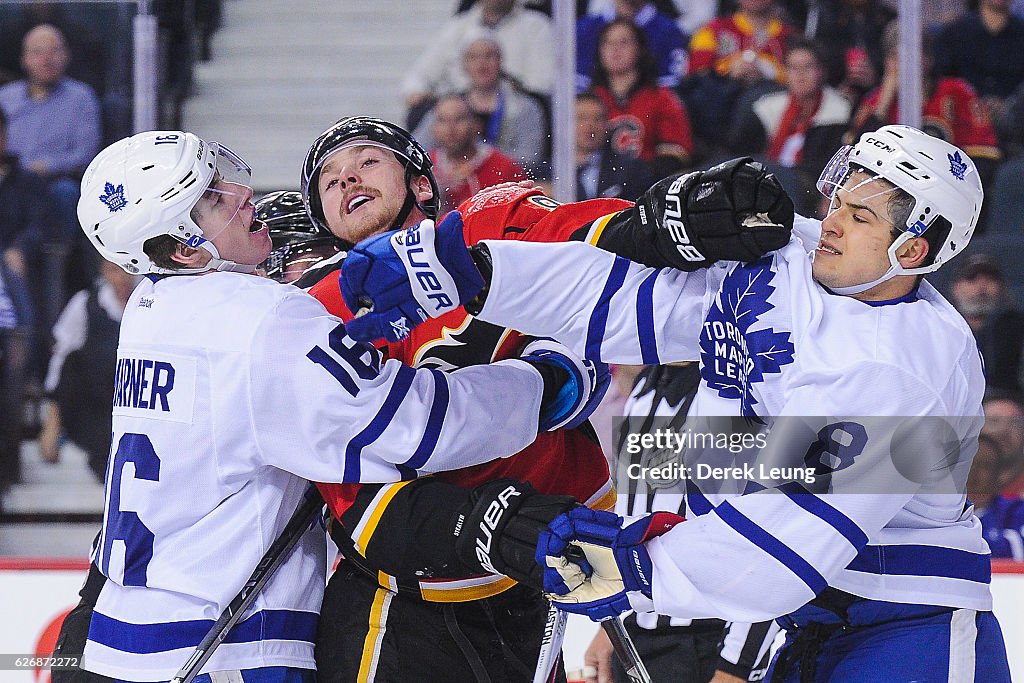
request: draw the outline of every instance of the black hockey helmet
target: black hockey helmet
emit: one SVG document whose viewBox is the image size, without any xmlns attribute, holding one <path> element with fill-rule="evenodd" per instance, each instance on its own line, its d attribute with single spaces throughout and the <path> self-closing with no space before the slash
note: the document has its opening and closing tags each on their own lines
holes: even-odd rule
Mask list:
<svg viewBox="0 0 1024 683">
<path fill-rule="evenodd" d="M 408 189 L 410 180 L 415 176 L 427 176 L 434 195 L 421 205 L 410 190 L 394 227 L 399 227 L 406 219 L 414 206 L 418 206 L 427 218 L 436 219 L 440 204 L 440 192 L 432 170 L 432 163 L 426 151 L 406 130 L 395 124 L 377 118 L 365 116 L 343 117 L 320 135 L 307 152 L 304 162 L 301 180 L 302 197 L 308 214 L 314 224 L 322 229 L 329 230 L 324 214 L 319 194 L 318 184 L 320 169 L 327 158 L 344 147 L 362 142 L 382 147 L 392 151 L 405 168 L 405 183 Z"/>
<path fill-rule="evenodd" d="M 255 204 L 255 218 L 267 225 L 272 242 L 272 251 L 262 265 L 268 276 L 276 281 L 289 283 L 297 279 L 305 269 L 319 261 L 340 251 L 345 245 L 326 229 L 321 229 L 312 223 L 306 213 L 301 193 L 294 191 L 276 191 L 261 197 Z"/>
</svg>

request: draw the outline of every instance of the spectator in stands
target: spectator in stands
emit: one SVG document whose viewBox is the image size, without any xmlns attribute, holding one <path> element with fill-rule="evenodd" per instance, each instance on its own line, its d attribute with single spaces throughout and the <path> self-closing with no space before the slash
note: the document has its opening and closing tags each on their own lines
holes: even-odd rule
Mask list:
<svg viewBox="0 0 1024 683">
<path fill-rule="evenodd" d="M 0 87 L 0 106 L 7 116 L 10 151 L 19 156 L 22 165 L 47 180 L 65 239 L 69 242 L 80 237 L 76 211 L 79 194 L 79 179 L 86 165 L 99 150 L 101 131 L 99 102 L 92 88 L 65 75 L 69 56 L 63 36 L 56 27 L 44 24 L 33 28 L 23 40 L 22 63 L 27 78 Z"/>
<path fill-rule="evenodd" d="M 689 74 L 680 88 L 680 93 L 690 111 L 695 131 L 703 146 L 711 148 L 704 154 L 712 156 L 725 153 L 724 137 L 732 125 L 733 114 L 741 97 L 753 98 L 772 90 L 780 89 L 785 80 L 783 65 L 786 41 L 798 30 L 780 18 L 778 8 L 773 0 L 738 0 L 738 12 L 714 19 L 695 33 L 690 42 Z"/>
<path fill-rule="evenodd" d="M 798 32 L 795 27 L 781 20 L 774 0 L 738 0 L 739 10 L 731 16 L 716 18 L 697 32 L 690 42 L 690 73 L 709 71 L 734 79 L 747 88 L 765 80 L 774 81 L 781 84 L 786 81 L 783 65 L 786 40 Z"/>
<path fill-rule="evenodd" d="M 464 97 L 460 95 L 446 95 L 440 99 L 434 109 L 433 124 L 433 137 L 437 146 L 428 151 L 434 166 L 434 174 L 443 196 L 439 216 L 455 208 L 482 189 L 500 183 L 526 179 L 523 169 L 511 159 L 492 146 L 480 140 L 477 121 L 471 112 Z"/>
<path fill-rule="evenodd" d="M 935 77 L 933 41 L 927 33 L 922 38 L 923 117 L 922 129 L 965 150 L 975 163 L 984 185 L 988 187 L 1001 158 L 1001 154 L 993 127 L 973 88 L 963 78 Z M 885 125 L 899 122 L 898 99 L 899 73 L 899 26 L 893 21 L 886 29 L 883 41 L 886 53 L 885 68 L 880 86 L 866 96 L 854 116 L 848 139 L 856 139 L 862 133 Z M 984 217 L 978 224 L 984 225 Z"/>
<path fill-rule="evenodd" d="M 103 482 L 110 443 L 114 377 L 120 322 L 125 306 L 137 280 L 112 262 L 104 260 L 99 268 L 101 276 L 89 289 L 80 291 L 69 300 L 53 329 L 55 345 L 44 387 L 47 397 L 43 428 L 39 437 L 40 455 L 46 462 L 58 462 L 60 438 L 63 434 L 86 452 L 88 465 L 99 481 Z"/>
<path fill-rule="evenodd" d="M 548 127 L 545 114 L 537 99 L 521 90 L 515 83 L 503 77 L 501 48 L 497 41 L 485 37 L 472 41 L 466 48 L 463 58 L 465 70 L 470 83 L 465 99 L 471 111 L 480 121 L 481 138 L 534 174 L 546 168 L 545 140 Z M 433 115 L 428 113 L 414 132 L 414 136 L 428 148 L 435 145 L 432 134 Z"/>
<path fill-rule="evenodd" d="M 924 29 L 931 34 L 935 34 L 944 26 L 960 18 L 967 10 L 974 0 L 921 0 L 921 18 Z M 894 10 L 898 10 L 900 0 L 885 0 L 886 4 Z"/>
<path fill-rule="evenodd" d="M 996 388 L 986 392 L 983 407 L 985 418 L 982 434 L 990 435 L 997 442 L 1002 458 L 1000 466 L 998 486 L 1003 495 L 1024 496 L 1024 430 L 1024 404 L 1019 393 L 1010 392 Z"/>
<path fill-rule="evenodd" d="M 821 170 L 827 163 L 833 151 L 839 147 L 851 116 L 851 104 L 835 89 L 825 84 L 825 71 L 816 45 L 797 36 L 787 45 L 785 67 L 788 77 L 787 90 L 761 96 L 739 111 L 730 136 L 730 146 L 735 153 L 761 156 L 777 168 L 780 179 L 793 197 L 798 211 L 806 215 L 812 214 L 820 197 L 814 185 Z"/>
<path fill-rule="evenodd" d="M 577 200 L 590 199 L 601 197 L 616 197 L 634 201 L 656 180 L 645 162 L 616 153 L 609 145 L 607 112 L 603 101 L 593 93 L 585 92 L 576 96 L 575 117 L 576 121 L 575 150 L 577 174 Z"/>
<path fill-rule="evenodd" d="M 820 46 L 827 73 L 827 81 L 836 87 L 856 106 L 864 95 L 876 86 L 883 69 L 885 55 L 882 39 L 886 26 L 895 18 L 896 13 L 884 5 L 881 0 L 825 0 L 817 4 L 817 14 L 813 22 L 809 20 L 806 35 Z"/>
<path fill-rule="evenodd" d="M 578 93 L 590 87 L 598 50 L 599 37 L 603 28 L 616 19 L 625 19 L 637 25 L 643 32 L 656 64 L 658 85 L 670 88 L 677 86 L 686 70 L 687 53 L 686 49 L 687 39 L 672 18 L 657 11 L 653 3 L 646 0 L 614 0 L 613 6 L 600 13 L 591 13 L 577 20 L 576 31 L 576 81 Z"/>
<path fill-rule="evenodd" d="M 991 121 L 996 121 L 1004 114 L 1007 99 L 1024 80 L 1024 19 L 1010 14 L 1010 0 L 979 0 L 977 10 L 968 12 L 942 30 L 937 39 L 943 49 L 936 51 L 936 71 L 940 76 L 959 77 L 970 83 L 986 108 Z"/>
<path fill-rule="evenodd" d="M 1021 83 L 1004 103 L 999 118 L 993 121 L 1002 150 L 1008 159 L 1024 155 L 1024 83 Z"/>
<path fill-rule="evenodd" d="M 958 272 L 951 286 L 951 301 L 971 327 L 985 363 L 987 386 L 1019 393 L 1022 388 L 1021 377 L 1022 371 L 1021 354 L 1024 349 L 1024 313 L 1015 307 L 1008 292 L 1001 267 L 996 259 L 986 254 L 976 254 L 967 257 L 965 264 Z"/>
<path fill-rule="evenodd" d="M 23 306 L 19 306 L 16 293 L 10 284 L 14 276 L 4 262 L 0 260 L 0 502 L 7 487 L 20 480 L 20 445 L 22 438 L 22 402 L 25 385 L 25 369 L 27 364 L 29 335 L 28 324 L 24 318 Z"/>
<path fill-rule="evenodd" d="M 687 112 L 680 100 L 671 90 L 657 85 L 654 61 L 646 46 L 646 39 L 639 27 L 626 19 L 616 19 L 602 29 L 598 43 L 598 61 L 593 75 L 594 91 L 608 110 L 610 139 L 613 151 L 622 155 L 640 159 L 651 165 L 654 176 L 663 177 L 690 165 L 693 144 Z"/>
<path fill-rule="evenodd" d="M 994 558 L 1011 558 L 1019 561 L 1024 560 L 1024 498 L 1000 495 L 998 491 L 998 478 L 1002 456 L 998 443 L 991 435 L 983 434 L 979 438 L 978 449 L 973 461 L 967 482 L 967 493 L 969 501 L 974 504 L 974 512 L 981 522 L 984 536 Z"/>
<path fill-rule="evenodd" d="M 21 166 L 17 157 L 9 153 L 7 143 L 8 138 L 6 118 L 0 108 L 0 255 L 7 293 L 18 309 L 18 324 L 13 331 L 6 333 L 9 357 L 5 361 L 8 372 L 19 376 L 19 383 L 9 396 L 11 409 L 22 415 L 22 401 L 26 392 L 37 396 L 45 369 L 49 333 L 44 312 L 48 306 L 48 298 L 60 296 L 54 289 L 57 285 L 46 268 L 46 243 L 52 236 L 53 219 L 45 181 Z M 12 434 L 20 434 L 20 426 Z"/>
<path fill-rule="evenodd" d="M 16 155 L 9 153 L 7 118 L 0 108 L 0 253 L 7 268 L 20 278 L 26 278 L 31 269 L 37 269 L 43 242 L 49 232 L 52 221 L 47 209 L 47 191 L 43 179 L 24 168 Z"/>
<path fill-rule="evenodd" d="M 527 91 L 543 95 L 550 95 L 554 78 L 554 42 L 550 19 L 540 12 L 524 9 L 518 0 L 481 0 L 468 10 L 452 18 L 440 32 L 432 46 L 425 51 L 407 73 L 401 85 L 401 91 L 410 110 L 409 127 L 414 128 L 432 100 L 443 94 L 465 91 L 470 86 L 461 60 L 466 45 L 482 36 L 490 36 L 500 45 L 505 73 Z"/>
</svg>

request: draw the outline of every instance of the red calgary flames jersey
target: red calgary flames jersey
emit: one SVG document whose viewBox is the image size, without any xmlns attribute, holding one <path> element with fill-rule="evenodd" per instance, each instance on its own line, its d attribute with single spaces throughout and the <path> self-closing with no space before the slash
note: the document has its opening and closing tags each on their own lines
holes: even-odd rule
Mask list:
<svg viewBox="0 0 1024 683">
<path fill-rule="evenodd" d="M 579 429 L 541 433 L 535 442 L 515 456 L 436 475 L 452 483 L 469 488 L 494 479 L 513 478 L 529 482 L 542 494 L 567 494 L 592 507 L 610 510 L 614 504 L 614 493 L 606 460 L 598 444 Z M 630 207 L 632 203 L 616 199 L 597 199 L 570 204 L 560 204 L 537 189 L 499 186 L 483 190 L 460 205 L 467 244 L 474 244 L 485 239 L 517 239 L 542 242 L 566 241 L 574 232 L 602 217 Z M 398 343 L 379 344 L 388 356 L 415 367 L 433 367 L 444 371 L 515 357 L 522 337 L 516 332 L 475 319 L 461 307 L 439 318 L 428 320 L 416 327 L 406 339 Z M 343 301 L 337 276 L 329 275 L 309 290 L 331 313 L 347 320 L 353 317 Z M 335 516 L 339 517 L 353 503 L 359 484 L 319 484 L 320 490 Z"/>
</svg>

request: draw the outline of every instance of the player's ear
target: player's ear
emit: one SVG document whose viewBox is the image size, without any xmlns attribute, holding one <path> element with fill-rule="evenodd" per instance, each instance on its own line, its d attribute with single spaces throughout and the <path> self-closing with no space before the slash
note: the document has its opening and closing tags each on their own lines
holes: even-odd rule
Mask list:
<svg viewBox="0 0 1024 683">
<path fill-rule="evenodd" d="M 899 248 L 896 253 L 897 259 L 901 266 L 906 269 L 910 269 L 922 267 L 929 252 L 929 243 L 922 237 L 918 237 L 908 241 Z"/>
<path fill-rule="evenodd" d="M 429 180 L 426 175 L 421 175 L 414 178 L 411 182 L 411 188 L 417 201 L 422 204 L 433 197 L 433 190 Z"/>
<path fill-rule="evenodd" d="M 176 244 L 174 253 L 170 257 L 173 261 L 180 264 L 185 268 L 199 267 L 206 264 L 204 263 L 209 260 L 209 254 L 204 250 L 196 249 L 180 243 Z"/>
</svg>

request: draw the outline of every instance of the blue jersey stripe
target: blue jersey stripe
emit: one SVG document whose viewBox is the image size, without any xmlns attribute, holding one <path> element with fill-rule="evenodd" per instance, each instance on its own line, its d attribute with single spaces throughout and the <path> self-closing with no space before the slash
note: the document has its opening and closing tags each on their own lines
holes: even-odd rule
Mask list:
<svg viewBox="0 0 1024 683">
<path fill-rule="evenodd" d="M 387 397 L 378 412 L 367 426 L 350 440 L 346 450 L 343 481 L 347 483 L 359 482 L 361 474 L 360 467 L 361 450 L 378 439 L 388 426 L 400 407 L 411 387 L 416 371 L 407 366 L 402 366 L 397 373 Z"/>
<path fill-rule="evenodd" d="M 661 271 L 656 270 L 649 275 L 639 287 L 637 298 L 637 318 L 639 342 L 643 363 L 649 365 L 661 364 L 657 349 L 654 319 L 654 312 L 653 295 L 655 283 Z"/>
<path fill-rule="evenodd" d="M 196 620 L 173 622 L 137 624 L 124 622 L 94 611 L 91 618 L 88 639 L 99 644 L 124 652 L 139 654 L 154 654 L 184 648 L 195 648 L 214 625 L 214 620 Z M 252 615 L 232 628 L 224 642 L 229 643 L 251 643 L 269 640 L 282 640 L 314 642 L 318 617 L 317 613 L 291 610 L 262 610 Z"/>
<path fill-rule="evenodd" d="M 727 501 L 715 508 L 714 512 L 727 524 L 745 538 L 777 560 L 802 580 L 815 595 L 827 587 L 827 582 L 810 564 L 790 548 L 743 515 Z"/>
<path fill-rule="evenodd" d="M 450 392 L 446 375 L 439 370 L 431 369 L 430 371 L 434 379 L 435 392 L 423 437 L 415 452 L 402 466 L 415 470 L 420 469 L 427 461 L 433 453 L 438 442 L 450 399 Z"/>
<path fill-rule="evenodd" d="M 827 503 L 820 497 L 809 492 L 797 482 L 791 482 L 778 487 L 787 497 L 804 510 L 826 522 L 845 538 L 858 551 L 868 543 L 868 537 L 853 520 Z"/>
<path fill-rule="evenodd" d="M 692 480 L 687 479 L 685 484 L 686 492 L 686 506 L 688 511 L 696 516 L 704 515 L 711 511 L 714 507 Z"/>
<path fill-rule="evenodd" d="M 626 276 L 630 262 L 624 258 L 616 256 L 609 274 L 599 299 L 593 310 L 589 321 L 585 349 L 585 358 L 592 360 L 600 360 L 600 352 L 606 328 L 610 301 L 613 295 L 621 288 Z"/>
<path fill-rule="evenodd" d="M 863 548 L 846 569 L 853 571 L 884 575 L 956 578 L 986 584 L 991 582 L 991 563 L 989 554 L 982 554 L 951 548 L 923 545 L 908 545 L 870 545 Z"/>
</svg>

